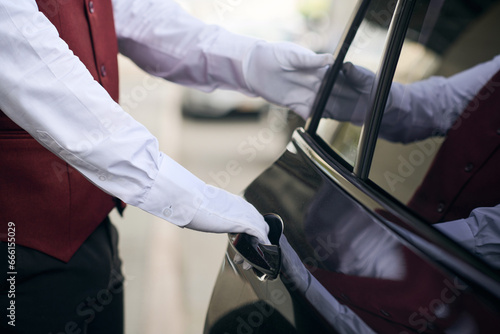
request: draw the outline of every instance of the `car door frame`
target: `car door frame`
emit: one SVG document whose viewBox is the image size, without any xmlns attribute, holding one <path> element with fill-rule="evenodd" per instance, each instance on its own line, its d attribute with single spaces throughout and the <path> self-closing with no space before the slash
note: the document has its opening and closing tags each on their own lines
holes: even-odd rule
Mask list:
<svg viewBox="0 0 500 334">
<path fill-rule="evenodd" d="M 348 164 L 326 144 L 316 132 L 335 82 L 341 69 L 348 50 L 365 15 L 371 0 L 361 0 L 341 43 L 335 53 L 335 62 L 328 70 L 322 83 L 312 109 L 311 118 L 304 130 L 299 129 L 293 134 L 292 141 L 307 155 L 309 159 L 341 188 L 370 212 L 387 228 L 393 232 L 406 244 L 443 270 L 457 276 L 482 297 L 500 308 L 500 276 L 499 272 L 429 224 L 371 181 L 368 177 L 382 119 L 390 88 L 416 0 L 398 0 L 389 28 L 388 37 L 380 67 L 375 79 L 375 94 L 362 127 L 356 161 L 353 167 Z M 382 212 L 388 213 L 393 219 L 389 220 Z"/>
</svg>

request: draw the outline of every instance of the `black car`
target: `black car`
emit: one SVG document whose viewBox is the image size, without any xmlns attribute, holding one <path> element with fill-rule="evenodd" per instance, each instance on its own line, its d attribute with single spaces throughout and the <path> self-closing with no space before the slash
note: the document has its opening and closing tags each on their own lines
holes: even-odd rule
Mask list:
<svg viewBox="0 0 500 334">
<path fill-rule="evenodd" d="M 336 61 L 329 69 L 322 83 L 309 120 L 294 132 L 291 141 L 282 156 L 247 187 L 243 195 L 264 215 L 270 226 L 270 245 L 261 245 L 247 235 L 229 235 L 229 244 L 213 293 L 206 319 L 205 334 L 261 333 L 500 333 L 500 241 L 497 234 L 481 235 L 482 231 L 474 231 L 484 248 L 471 247 L 470 242 L 453 237 L 461 218 L 467 218 L 475 207 L 494 207 L 500 203 L 498 183 L 500 164 L 487 167 L 462 159 L 462 149 L 476 140 L 476 135 L 466 137 L 467 126 L 457 126 L 457 121 L 470 122 L 480 113 L 463 113 L 453 126 L 463 132 L 456 136 L 452 131 L 434 131 L 424 138 L 397 139 L 386 134 L 402 128 L 402 121 L 397 118 L 389 120 L 390 89 L 393 82 L 408 83 L 417 82 L 432 76 L 449 76 L 489 61 L 500 53 L 500 5 L 498 1 L 476 0 L 363 0 L 358 2 L 342 40 L 335 52 Z M 364 88 L 367 99 L 354 107 L 363 109 L 361 122 L 333 120 L 328 108 L 337 103 L 347 83 L 345 72 L 351 63 L 362 66 L 373 75 Z M 500 127 L 488 140 L 472 148 L 471 159 L 493 144 L 488 160 L 498 153 Z M 473 187 L 472 177 L 480 175 L 486 168 L 498 171 L 481 188 Z M 486 121 L 472 133 L 485 132 L 497 121 Z M 500 86 L 499 81 L 485 88 L 489 98 Z M 500 232 L 500 220 L 490 220 L 487 227 Z M 490 106 L 494 115 L 500 114 L 500 103 Z M 453 191 L 460 194 L 449 200 L 445 195 Z M 485 95 L 477 94 L 474 101 L 485 100 Z"/>
</svg>

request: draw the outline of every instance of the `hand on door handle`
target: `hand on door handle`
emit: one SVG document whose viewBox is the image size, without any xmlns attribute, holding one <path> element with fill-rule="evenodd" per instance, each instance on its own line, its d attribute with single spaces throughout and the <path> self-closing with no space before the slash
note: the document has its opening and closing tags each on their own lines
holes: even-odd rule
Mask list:
<svg viewBox="0 0 500 334">
<path fill-rule="evenodd" d="M 245 234 L 230 234 L 229 236 L 231 244 L 237 253 L 234 259 L 234 263 L 243 263 L 243 269 L 247 270 L 253 268 L 257 270 L 271 278 L 276 278 L 280 272 L 281 262 L 281 252 L 279 244 L 279 240 L 283 232 L 283 221 L 277 214 L 267 214 L 263 217 L 270 227 L 268 236 L 271 244 L 260 244 L 255 237 Z"/>
</svg>

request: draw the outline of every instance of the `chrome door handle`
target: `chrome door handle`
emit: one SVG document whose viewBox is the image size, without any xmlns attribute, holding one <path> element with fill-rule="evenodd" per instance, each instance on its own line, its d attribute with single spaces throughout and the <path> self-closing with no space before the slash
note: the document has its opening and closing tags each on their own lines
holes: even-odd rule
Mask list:
<svg viewBox="0 0 500 334">
<path fill-rule="evenodd" d="M 269 226 L 269 231 L 268 236 L 271 244 L 263 244 L 259 243 L 256 237 L 246 234 L 229 234 L 229 241 L 237 253 L 248 263 L 255 269 L 273 279 L 277 277 L 281 268 L 281 250 L 279 245 L 279 241 L 282 234 L 284 226 L 281 217 L 276 214 L 271 213 L 263 216 Z"/>
</svg>

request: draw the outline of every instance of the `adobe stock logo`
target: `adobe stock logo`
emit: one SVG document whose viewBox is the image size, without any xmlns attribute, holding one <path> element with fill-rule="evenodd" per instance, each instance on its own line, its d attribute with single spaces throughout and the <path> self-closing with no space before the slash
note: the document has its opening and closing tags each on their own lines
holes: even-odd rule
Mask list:
<svg viewBox="0 0 500 334">
<path fill-rule="evenodd" d="M 216 12 L 220 20 L 225 20 L 225 14 L 228 12 L 232 12 L 244 2 L 244 0 L 214 0 L 213 5 L 214 9 Z"/>
<path fill-rule="evenodd" d="M 442 139 L 438 137 L 433 137 L 426 141 L 416 143 L 417 148 L 413 149 L 405 158 L 401 153 L 398 157 L 398 162 L 397 173 L 386 170 L 383 175 L 391 191 L 395 192 L 397 184 L 405 182 L 407 178 L 413 175 L 417 168 L 425 163 L 428 159 L 432 158 L 439 148 L 441 144 Z"/>
</svg>

